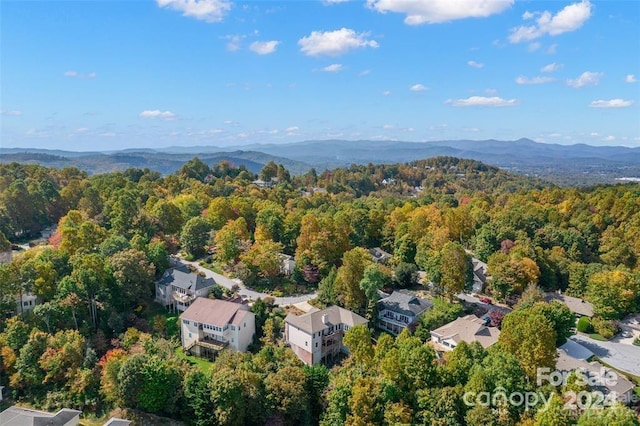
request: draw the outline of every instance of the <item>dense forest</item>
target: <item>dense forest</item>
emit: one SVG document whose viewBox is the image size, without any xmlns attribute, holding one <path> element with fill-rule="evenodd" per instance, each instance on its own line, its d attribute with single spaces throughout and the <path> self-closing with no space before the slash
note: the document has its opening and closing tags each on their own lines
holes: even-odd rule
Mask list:
<svg viewBox="0 0 640 426">
<path fill-rule="evenodd" d="M 286 167 L 270 162 L 258 174 L 224 161 L 209 165 L 195 157 L 169 176 L 141 168 L 90 176 L 75 168 L 55 169 L 15 163 L 0 165 L 0 252 L 38 237 L 45 227 L 58 225 L 47 243 L 16 254 L 0 270 L 0 385 L 8 385 L 12 399 L 48 409 L 70 407 L 98 416 L 118 408 L 170 417 L 195 425 L 289 424 L 570 425 L 639 424 L 632 410 L 618 406 L 571 411 L 564 409 L 559 387 L 536 384 L 534 366 L 554 367 L 556 344 L 565 341 L 573 317 L 562 305 L 541 303 L 541 291 L 561 291 L 593 302 L 596 316 L 591 324 L 603 337 L 616 332 L 616 320 L 638 310 L 640 299 L 640 184 L 580 188 L 562 188 L 470 160 L 440 157 L 405 164 L 361 165 L 291 176 Z M 175 320 L 153 304 L 153 283 L 169 267 L 169 254 L 195 259 L 274 295 L 318 291 L 317 306 L 338 304 L 372 319 L 379 290 L 417 286 L 418 270 L 426 273 L 435 305 L 413 333 L 405 332 L 395 338 L 356 326 L 346 334 L 351 356 L 333 367 L 305 367 L 281 341 L 283 310 L 267 300 L 253 303 L 258 332 L 250 354 L 223 353 L 209 367 L 195 364 L 180 354 Z M 503 318 L 500 342 L 491 348 L 462 344 L 441 359 L 428 344 L 429 331 L 459 316 L 465 308 L 452 297 L 471 285 L 471 254 L 487 263 L 491 278 L 487 291 L 495 300 L 515 304 L 515 310 Z M 532 407 L 504 405 L 498 399 L 489 406 L 466 406 L 462 395 L 500 387 L 507 392 L 538 392 L 549 401 Z M 41 302 L 29 313 L 15 312 L 15 297 L 32 292 Z M 290 277 L 282 277 L 278 266 L 281 252 L 295 257 L 296 269 Z M 374 264 L 366 248 L 379 247 L 393 255 L 388 265 Z"/>
</svg>

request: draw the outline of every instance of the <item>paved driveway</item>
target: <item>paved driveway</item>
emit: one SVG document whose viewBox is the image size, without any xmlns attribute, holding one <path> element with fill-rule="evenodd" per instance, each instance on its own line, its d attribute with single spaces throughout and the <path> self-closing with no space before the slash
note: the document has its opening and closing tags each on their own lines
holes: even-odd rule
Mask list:
<svg viewBox="0 0 640 426">
<path fill-rule="evenodd" d="M 592 352 L 606 363 L 622 371 L 632 374 L 636 376 L 640 376 L 640 347 L 617 342 L 616 339 L 606 342 L 595 340 L 583 335 L 573 335 L 571 339 L 581 344 Z"/>
<path fill-rule="evenodd" d="M 212 278 L 218 284 L 228 289 L 231 289 L 235 286 L 239 287 L 238 294 L 252 300 L 263 299 L 267 297 L 273 297 L 269 294 L 257 292 L 248 288 L 238 279 L 232 279 L 203 267 L 196 262 L 189 261 L 182 259 L 173 258 L 174 263 L 181 263 L 186 265 L 190 265 L 205 274 L 206 278 Z M 285 306 L 307 301 L 316 297 L 316 293 L 305 294 L 305 295 L 285 297 L 274 297 L 274 303 L 280 306 Z"/>
</svg>

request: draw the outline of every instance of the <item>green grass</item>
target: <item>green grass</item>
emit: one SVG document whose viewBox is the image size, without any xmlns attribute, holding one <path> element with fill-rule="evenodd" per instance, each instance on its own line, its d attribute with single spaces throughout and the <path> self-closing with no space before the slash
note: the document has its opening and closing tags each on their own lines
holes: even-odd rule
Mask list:
<svg viewBox="0 0 640 426">
<path fill-rule="evenodd" d="M 185 354 L 181 347 L 177 347 L 175 351 L 176 356 L 181 359 L 186 360 L 189 364 L 198 366 L 204 373 L 208 373 L 212 370 L 214 363 L 203 358 L 192 356 Z"/>
<path fill-rule="evenodd" d="M 607 341 L 610 340 L 603 337 L 603 336 L 597 333 L 588 333 L 587 336 L 595 340 L 602 341 Z"/>
</svg>

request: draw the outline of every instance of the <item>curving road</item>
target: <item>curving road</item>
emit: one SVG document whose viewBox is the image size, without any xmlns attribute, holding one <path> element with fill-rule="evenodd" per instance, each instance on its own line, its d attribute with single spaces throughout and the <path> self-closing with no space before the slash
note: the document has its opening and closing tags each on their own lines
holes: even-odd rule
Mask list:
<svg viewBox="0 0 640 426">
<path fill-rule="evenodd" d="M 280 297 L 274 297 L 268 294 L 259 292 L 249 289 L 238 279 L 232 279 L 203 267 L 196 262 L 186 260 L 174 257 L 171 260 L 174 265 L 180 264 L 193 266 L 196 269 L 204 274 L 207 278 L 211 278 L 218 284 L 228 289 L 232 289 L 234 285 L 239 287 L 238 294 L 252 300 L 263 299 L 266 297 L 271 297 L 275 300 L 274 304 L 281 306 L 291 305 L 307 301 L 316 297 L 317 293 L 312 293 L 298 296 Z"/>
</svg>

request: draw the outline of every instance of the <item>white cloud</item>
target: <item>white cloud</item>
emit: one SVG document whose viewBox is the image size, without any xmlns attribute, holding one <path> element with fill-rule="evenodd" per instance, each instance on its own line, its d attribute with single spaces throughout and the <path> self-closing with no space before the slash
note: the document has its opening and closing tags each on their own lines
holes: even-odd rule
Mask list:
<svg viewBox="0 0 640 426">
<path fill-rule="evenodd" d="M 291 127 L 287 127 L 284 131 L 288 133 L 293 133 L 298 131 L 299 129 L 299 127 L 297 126 L 289 126 Z"/>
<path fill-rule="evenodd" d="M 547 48 L 546 53 L 549 54 L 554 54 L 556 53 L 558 44 L 556 43 L 554 43 Z"/>
<path fill-rule="evenodd" d="M 358 77 L 362 77 L 370 74 L 372 72 L 369 70 L 364 70 L 358 74 Z"/>
<path fill-rule="evenodd" d="M 322 2 L 326 5 L 329 5 L 343 3 L 350 1 L 351 0 L 325 0 Z"/>
<path fill-rule="evenodd" d="M 232 8 L 232 3 L 224 0 L 156 0 L 158 6 L 162 8 L 167 8 L 182 12 L 182 16 L 190 17 L 210 23 L 217 22 L 221 22 L 226 14 Z"/>
<path fill-rule="evenodd" d="M 332 56 L 336 56 L 344 54 L 353 49 L 370 47 L 378 49 L 379 45 L 375 40 L 368 40 L 369 33 L 357 33 L 352 29 L 342 28 L 338 30 L 322 32 L 323 31 L 314 31 L 308 36 L 301 38 L 298 42 L 302 52 L 309 56 L 317 56 L 321 55 Z"/>
<path fill-rule="evenodd" d="M 385 91 L 383 91 L 382 94 L 384 96 L 389 96 L 393 93 L 391 91 L 387 90 Z"/>
<path fill-rule="evenodd" d="M 538 76 L 530 78 L 522 76 L 518 76 L 515 80 L 517 84 L 524 85 L 529 85 L 542 84 L 551 82 L 555 81 L 555 79 L 551 77 L 543 76 Z"/>
<path fill-rule="evenodd" d="M 22 111 L 16 110 L 10 110 L 0 109 L 0 115 L 7 116 L 20 116 L 22 115 Z"/>
<path fill-rule="evenodd" d="M 541 72 L 549 73 L 554 72 L 562 68 L 563 66 L 563 64 L 558 64 L 554 62 L 545 66 L 540 69 Z"/>
<path fill-rule="evenodd" d="M 591 16 L 591 3 L 587 0 L 583 0 L 580 2 L 571 4 L 565 7 L 554 15 L 548 11 L 530 13 L 530 11 L 523 15 L 523 19 L 532 19 L 537 16 L 535 25 L 515 27 L 511 29 L 511 33 L 508 38 L 511 43 L 518 43 L 533 40 L 547 34 L 553 36 L 579 29 Z"/>
<path fill-rule="evenodd" d="M 462 128 L 462 131 L 469 132 L 479 132 L 480 130 L 480 128 L 476 127 L 466 127 Z"/>
<path fill-rule="evenodd" d="M 481 106 L 488 107 L 501 107 L 514 106 L 518 104 L 518 100 L 514 99 L 509 99 L 509 100 L 498 97 L 491 97 L 473 96 L 465 99 L 448 100 L 444 103 L 457 107 Z"/>
<path fill-rule="evenodd" d="M 630 100 L 625 100 L 617 98 L 618 99 L 604 100 L 597 100 L 590 103 L 589 106 L 595 108 L 621 108 L 630 106 L 634 103 Z"/>
<path fill-rule="evenodd" d="M 631 74 L 630 74 L 625 77 L 625 82 L 629 83 L 633 83 L 637 82 L 635 75 Z"/>
<path fill-rule="evenodd" d="M 322 71 L 329 72 L 338 72 L 342 70 L 343 69 L 343 65 L 341 64 L 332 64 L 323 68 Z"/>
<path fill-rule="evenodd" d="M 224 37 L 224 38 L 228 40 L 226 47 L 228 51 L 236 51 L 240 50 L 241 46 L 242 39 L 246 37 L 245 36 L 239 35 L 228 35 Z"/>
<path fill-rule="evenodd" d="M 249 47 L 250 50 L 260 55 L 267 55 L 275 52 L 277 47 L 280 42 L 273 40 L 271 41 L 256 41 L 252 43 Z"/>
<path fill-rule="evenodd" d="M 602 139 L 603 141 L 610 142 L 616 140 L 616 137 L 612 135 L 610 135 Z"/>
<path fill-rule="evenodd" d="M 175 118 L 175 114 L 174 113 L 170 111 L 150 110 L 144 110 L 146 111 L 142 111 L 139 115 L 140 118 L 160 118 L 168 120 Z"/>
<path fill-rule="evenodd" d="M 80 79 L 89 78 L 93 78 L 97 77 L 95 72 L 91 72 L 86 74 L 82 74 L 75 71 L 67 71 L 62 74 L 66 77 L 73 78 L 82 78 Z"/>
<path fill-rule="evenodd" d="M 467 63 L 468 66 L 479 69 L 484 67 L 484 64 L 476 62 L 477 61 L 469 60 Z"/>
<path fill-rule="evenodd" d="M 539 42 L 533 42 L 529 44 L 527 50 L 530 52 L 534 52 L 538 50 L 541 46 L 541 43 Z"/>
<path fill-rule="evenodd" d="M 386 130 L 394 129 L 395 127 L 394 125 L 390 124 L 386 124 L 381 127 Z"/>
<path fill-rule="evenodd" d="M 598 85 L 600 78 L 605 74 L 600 72 L 594 72 L 586 71 L 580 75 L 577 79 L 567 79 L 566 84 L 574 88 L 580 88 L 586 86 L 593 86 Z"/>
<path fill-rule="evenodd" d="M 408 25 L 417 25 L 427 23 L 431 24 L 447 22 L 459 19 L 470 18 L 474 17 L 477 18 L 485 17 L 502 12 L 508 8 L 513 4 L 514 0 L 489 0 L 491 1 L 464 0 L 367 0 L 367 6 L 381 13 L 392 12 L 401 13 L 406 15 L 404 22 Z"/>
<path fill-rule="evenodd" d="M 412 91 L 417 92 L 426 91 L 430 89 L 422 84 L 416 84 L 410 87 L 411 92 Z"/>
</svg>

